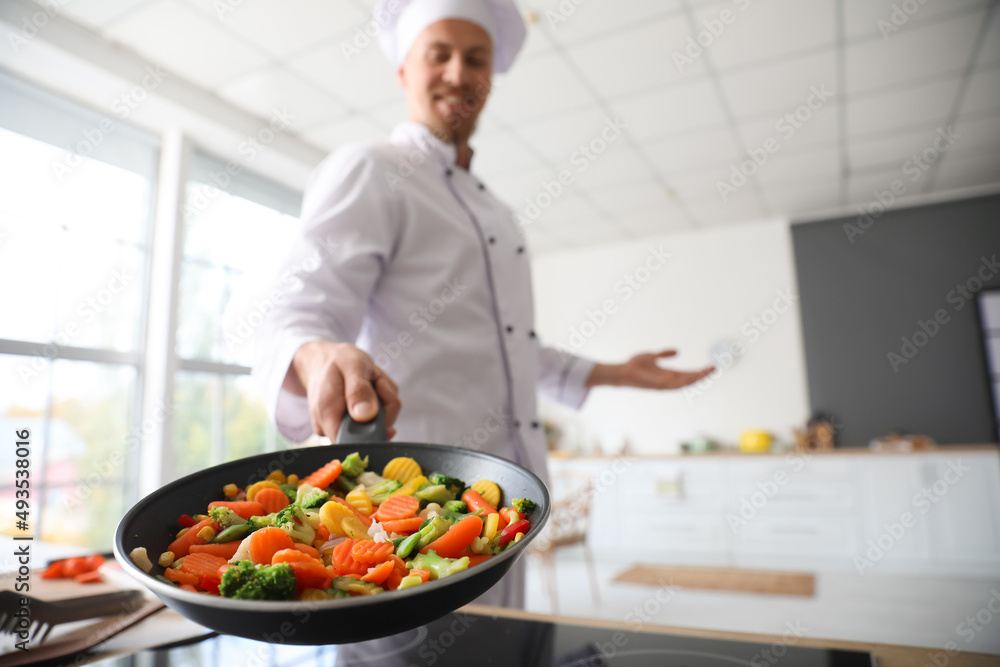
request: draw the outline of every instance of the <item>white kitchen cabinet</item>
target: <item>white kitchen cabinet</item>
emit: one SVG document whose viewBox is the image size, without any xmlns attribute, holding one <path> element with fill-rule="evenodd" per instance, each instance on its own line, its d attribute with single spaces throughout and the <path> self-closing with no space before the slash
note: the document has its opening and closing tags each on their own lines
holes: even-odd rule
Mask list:
<svg viewBox="0 0 1000 667">
<path fill-rule="evenodd" d="M 552 474 L 588 475 L 603 480 L 592 500 L 590 546 L 600 556 L 620 560 L 623 544 L 636 562 L 785 569 L 970 576 L 1000 576 L 1000 457 L 993 447 L 945 449 L 916 454 L 875 454 L 867 452 L 838 452 L 802 458 L 797 455 L 728 455 L 618 459 L 551 459 Z"/>
</svg>

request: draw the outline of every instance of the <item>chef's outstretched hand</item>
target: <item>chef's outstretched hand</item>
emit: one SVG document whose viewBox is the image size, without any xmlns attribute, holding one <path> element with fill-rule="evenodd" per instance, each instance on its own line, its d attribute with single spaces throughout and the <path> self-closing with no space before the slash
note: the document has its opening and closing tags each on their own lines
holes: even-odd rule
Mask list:
<svg viewBox="0 0 1000 667">
<path fill-rule="evenodd" d="M 378 367 L 367 353 L 352 344 L 326 341 L 313 341 L 303 345 L 296 351 L 284 387 L 295 394 L 306 397 L 314 432 L 335 441 L 343 415 L 348 409 L 353 419 L 363 423 L 374 419 L 378 410 L 377 392 L 385 405 L 386 415 L 387 438 L 391 439 L 396 432 L 393 426 L 401 407 L 396 383 Z"/>
<path fill-rule="evenodd" d="M 588 387 L 603 385 L 622 386 L 653 389 L 678 389 L 692 384 L 705 377 L 716 369 L 712 366 L 694 371 L 677 371 L 661 367 L 658 363 L 658 359 L 676 356 L 676 350 L 666 350 L 655 353 L 643 353 L 636 355 L 623 364 L 596 364 L 586 382 Z"/>
</svg>

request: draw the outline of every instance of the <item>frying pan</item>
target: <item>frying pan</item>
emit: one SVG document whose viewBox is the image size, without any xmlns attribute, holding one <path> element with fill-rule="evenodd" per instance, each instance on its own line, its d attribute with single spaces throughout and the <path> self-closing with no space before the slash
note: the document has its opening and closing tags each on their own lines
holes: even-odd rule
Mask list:
<svg viewBox="0 0 1000 667">
<path fill-rule="evenodd" d="M 114 554 L 122 567 L 178 613 L 215 631 L 265 642 L 312 645 L 350 643 L 396 634 L 426 624 L 472 601 L 497 583 L 522 554 L 547 521 L 551 507 L 547 487 L 533 473 L 501 457 L 457 447 L 432 444 L 385 442 L 384 410 L 372 422 L 358 423 L 345 416 L 336 445 L 302 448 L 262 454 L 214 466 L 176 480 L 140 500 L 122 519 L 115 534 Z M 238 600 L 185 591 L 154 578 L 164 570 L 155 562 L 171 541 L 179 514 L 203 511 L 212 500 L 219 500 L 222 487 L 230 482 L 244 488 L 277 469 L 304 476 L 336 457 L 342 459 L 355 450 L 370 457 L 369 469 L 378 471 L 394 457 L 409 456 L 416 460 L 425 472 L 438 471 L 467 481 L 489 478 L 499 485 L 506 505 L 514 498 L 530 498 L 538 504 L 531 518 L 531 529 L 516 545 L 468 570 L 400 591 L 387 591 L 380 594 L 314 602 Z M 129 554 L 135 547 L 145 547 L 154 567 L 148 574 L 133 563 Z"/>
</svg>

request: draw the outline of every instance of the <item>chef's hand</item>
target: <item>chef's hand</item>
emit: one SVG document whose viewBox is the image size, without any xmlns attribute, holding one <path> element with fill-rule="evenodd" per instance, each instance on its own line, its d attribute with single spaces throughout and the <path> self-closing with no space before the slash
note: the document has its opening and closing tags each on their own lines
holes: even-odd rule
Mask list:
<svg viewBox="0 0 1000 667">
<path fill-rule="evenodd" d="M 656 353 L 644 353 L 636 355 L 623 364 L 596 364 L 586 382 L 588 388 L 600 385 L 622 386 L 653 389 L 678 389 L 694 383 L 716 370 L 714 366 L 695 371 L 676 371 L 660 367 L 656 360 L 673 356 L 677 354 L 676 350 L 666 350 Z"/>
<path fill-rule="evenodd" d="M 392 425 L 397 417 L 401 407 L 396 383 L 377 367 L 368 354 L 352 344 L 326 341 L 312 341 L 301 346 L 295 354 L 284 386 L 288 391 L 307 398 L 314 433 L 335 440 L 345 410 L 349 410 L 351 417 L 360 422 L 366 422 L 375 418 L 378 412 L 377 391 L 385 405 L 386 415 L 387 438 L 391 439 L 396 432 Z"/>
</svg>

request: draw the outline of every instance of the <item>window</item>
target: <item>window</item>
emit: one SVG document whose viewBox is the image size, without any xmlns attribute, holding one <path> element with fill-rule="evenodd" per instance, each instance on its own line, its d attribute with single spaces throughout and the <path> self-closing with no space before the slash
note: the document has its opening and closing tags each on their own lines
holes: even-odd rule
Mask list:
<svg viewBox="0 0 1000 667">
<path fill-rule="evenodd" d="M 168 479 L 228 460 L 288 446 L 270 423 L 248 375 L 252 361 L 253 333 L 268 309 L 264 304 L 279 266 L 299 228 L 298 213 L 300 195 L 246 172 L 231 177 L 224 190 L 215 188 L 213 174 L 224 171 L 224 164 L 207 155 L 195 154 L 186 194 L 184 254 L 180 279 L 177 340 L 178 370 L 175 384 L 174 465 Z"/>
<path fill-rule="evenodd" d="M 31 533 L 47 540 L 76 543 L 106 550 L 117 522 L 106 518 L 120 515 L 137 490 L 131 486 L 136 462 L 125 442 L 137 422 L 144 349 L 144 302 L 148 290 L 149 246 L 155 190 L 157 151 L 155 138 L 124 125 L 102 134 L 103 117 L 0 75 L 0 178 L 5 192 L 0 201 L 0 369 L 0 422 L 7 437 L 24 427 L 31 430 Z M 13 499 L 12 477 L 0 479 L 0 496 Z M 4 447 L 0 467 L 13 470 L 13 450 Z M 13 516 L 3 518 L 0 531 L 14 533 Z"/>
</svg>

